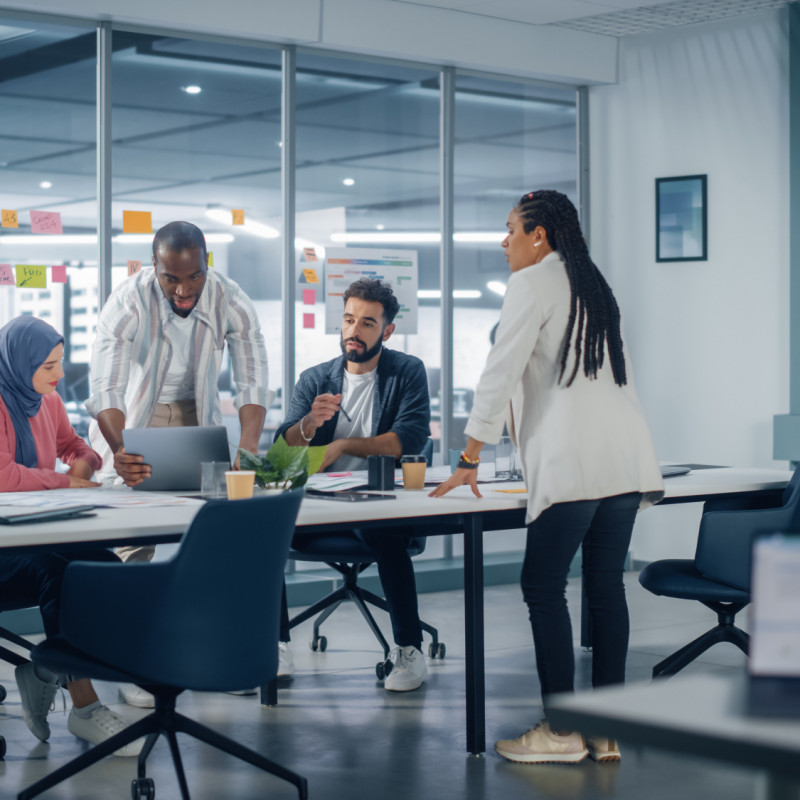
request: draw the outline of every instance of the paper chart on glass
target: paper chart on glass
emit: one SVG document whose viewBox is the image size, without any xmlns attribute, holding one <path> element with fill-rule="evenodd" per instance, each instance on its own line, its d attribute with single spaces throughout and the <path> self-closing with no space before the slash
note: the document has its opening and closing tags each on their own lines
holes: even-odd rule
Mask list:
<svg viewBox="0 0 800 800">
<path fill-rule="evenodd" d="M 113 508 L 191 505 L 199 503 L 196 499 L 175 496 L 153 492 L 135 492 L 127 487 L 102 488 L 72 489 L 56 489 L 39 492 L 5 492 L 0 494 L 0 502 L 6 506 L 31 507 L 46 509 L 54 509 L 77 505 L 90 505 Z"/>
<path fill-rule="evenodd" d="M 367 472 L 365 471 L 359 471 L 335 473 L 317 473 L 309 477 L 306 485 L 310 488 L 325 491 L 342 491 L 365 487 L 368 481 Z"/>
</svg>

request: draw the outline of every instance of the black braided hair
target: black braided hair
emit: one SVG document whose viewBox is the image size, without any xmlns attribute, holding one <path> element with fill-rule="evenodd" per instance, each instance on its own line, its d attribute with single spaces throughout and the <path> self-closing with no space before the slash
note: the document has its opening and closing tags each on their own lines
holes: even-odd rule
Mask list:
<svg viewBox="0 0 800 800">
<path fill-rule="evenodd" d="M 584 375 L 594 379 L 604 360 L 604 349 L 607 342 L 614 380 L 618 386 L 625 385 L 627 381 L 620 326 L 619 308 L 609 285 L 591 258 L 580 227 L 577 210 L 567 196 L 554 190 L 541 190 L 523 195 L 515 209 L 522 221 L 524 231 L 530 234 L 538 225 L 544 228 L 549 246 L 559 254 L 564 262 L 571 289 L 571 301 L 569 318 L 561 347 L 559 384 L 565 373 L 577 316 L 577 331 L 575 347 L 575 362 L 566 384 L 571 385 L 578 371 L 582 355 Z"/>
</svg>

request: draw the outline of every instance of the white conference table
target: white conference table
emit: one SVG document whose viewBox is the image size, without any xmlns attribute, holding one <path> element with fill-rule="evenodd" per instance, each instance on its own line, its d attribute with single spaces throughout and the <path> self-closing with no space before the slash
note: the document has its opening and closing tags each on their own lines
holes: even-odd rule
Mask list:
<svg viewBox="0 0 800 800">
<path fill-rule="evenodd" d="M 297 521 L 297 532 L 317 533 L 350 527 L 385 528 L 388 521 L 413 525 L 426 535 L 449 534 L 460 530 L 464 538 L 465 668 L 466 676 L 466 750 L 473 755 L 485 751 L 484 626 L 483 591 L 483 531 L 517 529 L 524 525 L 526 494 L 501 492 L 520 484 L 481 484 L 482 499 L 474 497 L 468 487 L 460 487 L 443 498 L 429 498 L 426 491 L 396 491 L 392 499 L 353 503 L 305 497 Z M 65 549 L 90 543 L 106 546 L 124 544 L 152 544 L 177 541 L 203 503 L 193 500 L 179 506 L 98 508 L 94 517 L 15 526 L 0 526 L 0 547 L 22 549 L 45 547 Z M 686 475 L 665 480 L 666 502 L 700 502 L 712 497 L 782 491 L 793 473 L 787 470 L 710 468 L 696 469 Z M 274 694 L 262 692 L 262 701 L 274 699 Z M 96 504 L 101 505 L 103 490 L 98 488 Z"/>
<path fill-rule="evenodd" d="M 639 746 L 650 746 L 678 753 L 717 759 L 766 771 L 766 790 L 763 794 L 767 800 L 796 800 L 800 795 L 800 725 L 797 718 L 772 718 L 749 716 L 746 709 L 747 677 L 744 672 L 731 675 L 680 676 L 645 683 L 611 687 L 553 698 L 548 710 L 548 720 L 562 729 L 580 730 L 585 734 L 615 737 Z"/>
</svg>

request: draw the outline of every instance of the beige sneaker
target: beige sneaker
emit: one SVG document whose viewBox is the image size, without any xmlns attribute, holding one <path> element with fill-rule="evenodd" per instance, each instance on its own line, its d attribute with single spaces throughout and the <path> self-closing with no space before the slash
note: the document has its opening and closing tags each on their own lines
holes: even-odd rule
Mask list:
<svg viewBox="0 0 800 800">
<path fill-rule="evenodd" d="M 622 760 L 618 745 L 617 740 L 604 737 L 586 737 L 586 744 L 590 758 L 598 762 L 613 762 Z"/>
<path fill-rule="evenodd" d="M 557 734 L 551 731 L 547 722 L 543 721 L 518 738 L 507 740 L 500 740 L 495 743 L 495 749 L 498 754 L 511 761 L 522 763 L 567 763 L 572 764 L 580 762 L 589 754 L 581 733 Z"/>
</svg>

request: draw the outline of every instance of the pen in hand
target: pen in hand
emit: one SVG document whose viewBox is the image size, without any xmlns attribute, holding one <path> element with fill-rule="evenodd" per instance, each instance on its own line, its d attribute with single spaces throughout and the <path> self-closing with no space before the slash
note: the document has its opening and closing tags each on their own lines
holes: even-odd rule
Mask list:
<svg viewBox="0 0 800 800">
<path fill-rule="evenodd" d="M 346 418 L 349 422 L 352 422 L 352 419 L 348 413 L 340 403 L 339 410 Z"/>
</svg>

